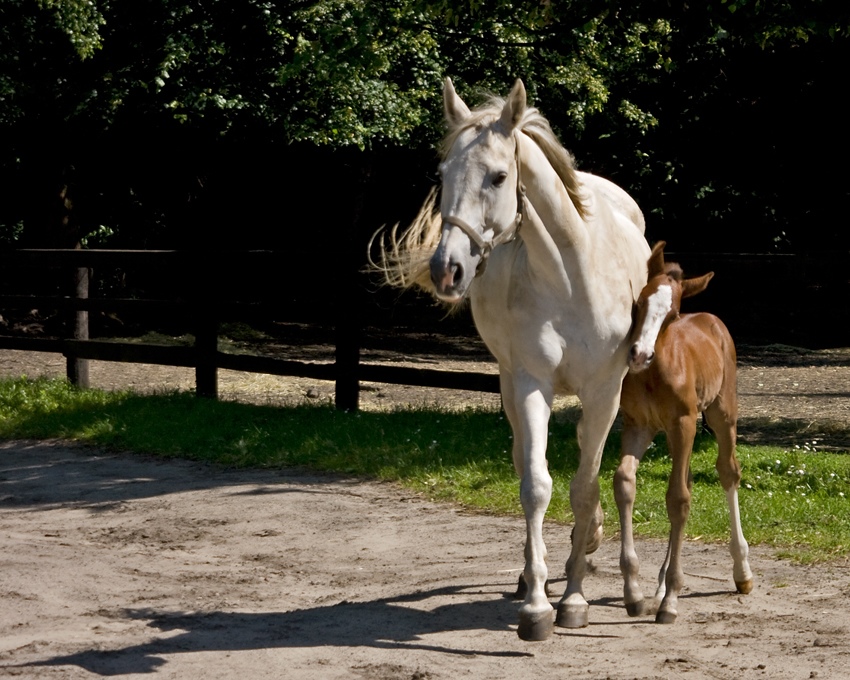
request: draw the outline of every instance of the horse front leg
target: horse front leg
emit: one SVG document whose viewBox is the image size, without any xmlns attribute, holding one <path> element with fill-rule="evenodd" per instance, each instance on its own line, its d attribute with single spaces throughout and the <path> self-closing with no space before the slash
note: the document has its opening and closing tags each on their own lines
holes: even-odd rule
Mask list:
<svg viewBox="0 0 850 680">
<path fill-rule="evenodd" d="M 621 462 L 614 476 L 614 496 L 618 507 L 621 537 L 620 568 L 624 581 L 624 602 L 628 616 L 641 616 L 648 613 L 648 607 L 639 584 L 639 560 L 636 552 L 633 535 L 633 511 L 636 492 L 636 471 L 641 460 L 655 433 L 652 428 L 642 427 L 626 417 L 622 437 Z"/>
<path fill-rule="evenodd" d="M 552 634 L 554 625 L 552 607 L 548 599 L 546 586 L 548 575 L 546 560 L 547 554 L 543 536 L 543 520 L 552 495 L 552 482 L 546 459 L 546 449 L 548 437 L 548 426 L 552 399 L 551 390 L 544 391 L 526 374 L 515 382 L 515 399 L 513 403 L 517 422 L 514 427 L 515 439 L 520 435 L 522 444 L 522 466 L 516 465 L 521 476 L 520 495 L 526 522 L 525 564 L 523 575 L 526 589 L 524 601 L 519 610 L 518 634 L 521 639 L 531 641 L 545 640 Z"/>
<path fill-rule="evenodd" d="M 601 540 L 603 515 L 601 511 L 598 475 L 604 443 L 618 410 L 622 375 L 618 375 L 602 385 L 581 395 L 583 414 L 577 429 L 580 457 L 578 469 L 570 485 L 570 499 L 574 520 L 571 551 L 566 564 L 567 588 L 558 606 L 556 625 L 568 628 L 580 628 L 588 625 L 588 604 L 583 594 L 583 580 L 587 572 L 587 561 L 586 554 L 596 548 Z"/>
<path fill-rule="evenodd" d="M 678 597 L 684 582 L 684 574 L 681 562 L 681 553 L 684 540 L 684 532 L 690 509 L 691 499 L 692 479 L 690 473 L 690 458 L 696 430 L 696 416 L 689 415 L 677 419 L 666 431 L 669 451 L 672 458 L 672 469 L 666 496 L 667 511 L 670 524 L 670 533 L 667 556 L 662 572 L 666 570 L 664 591 L 656 616 L 656 623 L 672 624 L 676 621 L 678 614 L 677 607 Z M 659 597 L 662 591 L 659 583 Z"/>
</svg>

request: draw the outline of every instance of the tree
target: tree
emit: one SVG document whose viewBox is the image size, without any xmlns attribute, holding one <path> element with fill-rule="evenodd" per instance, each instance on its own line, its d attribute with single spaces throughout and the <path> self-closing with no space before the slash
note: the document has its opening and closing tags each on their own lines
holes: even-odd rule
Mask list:
<svg viewBox="0 0 850 680">
<path fill-rule="evenodd" d="M 433 177 L 434 147 L 442 134 L 440 80 L 450 74 L 464 97 L 474 99 L 478 88 L 504 93 L 517 76 L 525 79 L 531 99 L 549 118 L 583 168 L 609 176 L 635 195 L 647 213 L 651 237 L 668 239 L 673 249 L 811 249 L 814 223 L 821 239 L 847 245 L 848 239 L 829 218 L 848 190 L 829 168 L 833 156 L 850 150 L 835 98 L 850 44 L 848 10 L 824 0 L 803 3 L 738 0 L 685 5 L 595 0 L 535 4 L 460 0 L 249 0 L 235 4 L 226 0 L 39 0 L 6 0 L 0 8 L 0 122 L 3 132 L 0 168 L 11 198 L 0 211 L 0 241 L 43 242 L 44 196 L 72 195 L 79 236 L 108 227 L 124 245 L 201 242 L 210 224 L 232 223 L 245 208 L 249 225 L 236 233 L 254 245 L 279 233 L 264 225 L 282 211 L 274 194 L 300 195 L 307 182 L 330 176 L 341 203 L 352 198 L 347 187 L 365 172 L 392 189 L 374 191 L 381 205 L 366 204 L 368 223 L 403 219 L 402 203 L 415 203 Z M 317 219 L 288 199 L 286 210 L 296 220 Z M 273 156 L 272 174 L 257 167 Z"/>
</svg>

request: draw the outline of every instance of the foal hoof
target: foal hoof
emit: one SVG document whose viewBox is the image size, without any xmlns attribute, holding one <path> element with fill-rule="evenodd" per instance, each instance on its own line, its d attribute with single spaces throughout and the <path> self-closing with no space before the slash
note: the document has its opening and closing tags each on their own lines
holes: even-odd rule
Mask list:
<svg viewBox="0 0 850 680">
<path fill-rule="evenodd" d="M 635 617 L 647 615 L 651 607 L 648 606 L 646 600 L 643 599 L 632 603 L 626 603 L 625 606 L 628 617 Z"/>
<path fill-rule="evenodd" d="M 753 587 L 753 579 L 749 579 L 741 582 L 736 581 L 736 588 L 738 593 L 743 594 L 748 594 L 752 591 Z"/>
<path fill-rule="evenodd" d="M 580 628 L 588 626 L 588 618 L 589 604 L 562 604 L 558 606 L 556 621 L 557 626 L 565 628 Z"/>
<path fill-rule="evenodd" d="M 661 624 L 672 624 L 676 622 L 677 616 L 677 612 L 666 610 L 659 610 L 656 615 L 655 622 Z"/>
<path fill-rule="evenodd" d="M 519 624 L 517 631 L 519 638 L 525 641 L 543 641 L 552 636 L 554 630 L 553 613 L 551 609 L 533 614 L 524 614 L 520 612 Z"/>
</svg>

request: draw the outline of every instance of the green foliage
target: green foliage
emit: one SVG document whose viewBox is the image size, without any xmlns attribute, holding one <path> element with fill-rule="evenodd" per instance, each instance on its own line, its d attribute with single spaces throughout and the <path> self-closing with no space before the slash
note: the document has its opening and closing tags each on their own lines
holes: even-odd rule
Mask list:
<svg viewBox="0 0 850 680">
<path fill-rule="evenodd" d="M 429 409 L 416 409 L 377 413 L 343 413 L 326 404 L 276 408 L 198 399 L 190 393 L 170 393 L 152 396 L 75 389 L 62 380 L 0 380 L 0 438 L 65 438 L 95 445 L 242 467 L 287 467 L 300 466 L 399 482 L 434 497 L 490 512 L 521 514 L 518 483 L 510 457 L 510 430 L 501 413 L 479 410 L 452 412 Z M 816 453 L 812 450 L 743 446 L 738 448 L 744 476 L 739 495 L 744 532 L 751 544 L 771 544 L 784 556 L 808 562 L 850 555 L 850 458 L 845 454 Z M 716 443 L 704 434 L 696 442 L 692 463 L 694 482 L 692 509 L 686 532 L 692 540 L 728 541 L 729 527 L 726 500 L 715 471 Z M 670 463 L 660 436 L 639 467 L 634 518 L 636 535 L 664 538 L 669 532 L 665 502 Z M 568 419 L 554 418 L 550 424 L 549 465 L 553 480 L 553 496 L 547 516 L 556 522 L 570 522 L 569 483 L 579 463 L 574 424 Z M 607 534 L 615 533 L 617 513 L 611 485 L 619 456 L 619 438 L 614 434 L 606 447 L 600 477 Z"/>
<path fill-rule="evenodd" d="M 632 193 L 650 216 L 650 238 L 665 238 L 681 250 L 716 247 L 733 237 L 740 250 L 800 249 L 817 225 L 820 238 L 838 248 L 848 237 L 832 217 L 848 190 L 831 171 L 831 160 L 850 151 L 835 85 L 850 54 L 850 11 L 825 0 L 802 3 L 729 0 L 678 5 L 580 0 L 523 4 L 504 0 L 487 3 L 464 0 L 316 0 L 308 3 L 279 0 L 156 0 L 120 3 L 103 0 L 5 0 L 0 7 L 0 127 L 4 136 L 0 161 L 3 182 L 56 184 L 72 168 L 115 164 L 116 159 L 97 155 L 115 143 L 128 157 L 161 143 L 161 153 L 151 152 L 146 177 L 169 164 L 169 151 L 193 166 L 178 180 L 145 196 L 132 176 L 115 190 L 133 216 L 96 221 L 118 231 L 147 218 L 163 230 L 204 216 L 184 215 L 164 198 L 180 180 L 192 184 L 187 201 L 197 206 L 196 193 L 220 169 L 198 152 L 215 153 L 221 139 L 282 148 L 295 142 L 376 152 L 402 147 L 421 151 L 429 169 L 411 168 L 412 178 L 433 169 L 433 146 L 442 133 L 440 87 L 443 76 L 452 76 L 461 95 L 474 102 L 481 89 L 504 94 L 517 76 L 525 80 L 532 102 L 541 109 L 584 168 L 612 178 Z M 0 223 L 18 224 L 24 209 L 9 200 Z M 104 195 L 103 179 L 91 179 L 88 196 Z M 25 215 L 26 228 L 42 219 Z"/>
<path fill-rule="evenodd" d="M 294 139 L 334 145 L 353 145 L 363 148 L 382 142 L 409 143 L 428 126 L 433 127 L 432 111 L 437 103 L 443 67 L 436 38 L 417 24 L 418 14 L 403 3 L 370 3 L 357 0 L 314 3 L 290 15 L 291 57 L 279 70 L 279 84 L 293 94 L 286 117 L 289 134 Z"/>
<path fill-rule="evenodd" d="M 98 6 L 94 0 L 38 0 L 38 4 L 43 8 L 53 10 L 57 24 L 67 36 L 79 56 L 84 59 L 92 56 L 96 50 L 101 47 L 100 27 L 105 24 L 105 19 Z"/>
</svg>

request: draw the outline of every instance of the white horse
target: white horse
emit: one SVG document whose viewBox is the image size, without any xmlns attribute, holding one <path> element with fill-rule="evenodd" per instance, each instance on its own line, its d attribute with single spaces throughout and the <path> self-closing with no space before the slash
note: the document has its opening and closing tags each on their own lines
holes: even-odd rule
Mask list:
<svg viewBox="0 0 850 680">
<path fill-rule="evenodd" d="M 536 109 L 527 107 L 525 87 L 518 80 L 506 100 L 496 99 L 471 112 L 446 78 L 443 91 L 445 116 L 449 129 L 444 146 L 440 213 L 435 212 L 433 194 L 412 227 L 383 253 L 386 272 L 395 267 L 393 283 L 428 287 L 442 300 L 455 304 L 468 296 L 477 330 L 499 364 L 502 402 L 513 431 L 513 461 L 521 482 L 521 500 L 527 523 L 524 576 L 526 595 L 519 612 L 518 636 L 526 640 L 545 640 L 553 631 L 553 610 L 546 593 L 547 571 L 543 524 L 553 485 L 546 459 L 549 418 L 554 394 L 578 394 L 584 410 L 577 433 L 581 451 L 580 465 L 569 489 L 575 521 L 571 551 L 566 567 L 568 586 L 558 607 L 557 624 L 571 629 L 588 625 L 588 604 L 581 589 L 587 566 L 585 554 L 597 548 L 603 534 L 598 477 L 603 446 L 618 409 L 622 381 L 627 369 L 628 340 L 633 303 L 646 282 L 648 251 L 642 213 L 632 198 L 608 180 L 575 170 L 572 157 L 557 141 L 547 121 Z"/>
</svg>

